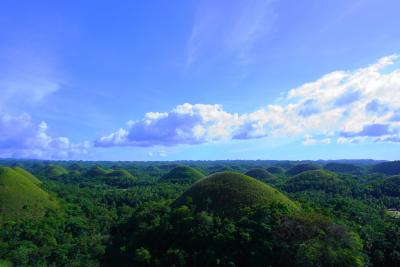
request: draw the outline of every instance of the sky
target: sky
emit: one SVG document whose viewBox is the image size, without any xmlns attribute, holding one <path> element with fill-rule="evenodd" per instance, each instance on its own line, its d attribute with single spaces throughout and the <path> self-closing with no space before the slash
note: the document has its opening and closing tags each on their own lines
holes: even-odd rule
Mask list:
<svg viewBox="0 0 400 267">
<path fill-rule="evenodd" d="M 235 159 L 358 159 L 362 158 L 400 160 L 400 17 L 400 2 L 396 0 L 338 0 L 316 1 L 267 0 L 171 1 L 53 1 L 3 0 L 0 11 L 0 157 L 77 160 L 202 160 Z"/>
</svg>

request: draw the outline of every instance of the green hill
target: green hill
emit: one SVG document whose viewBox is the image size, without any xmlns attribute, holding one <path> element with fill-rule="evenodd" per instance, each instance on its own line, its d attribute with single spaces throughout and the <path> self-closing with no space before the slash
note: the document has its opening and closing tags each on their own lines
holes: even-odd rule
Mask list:
<svg viewBox="0 0 400 267">
<path fill-rule="evenodd" d="M 282 174 L 286 171 L 282 168 L 277 166 L 272 166 L 266 169 L 269 173 L 274 174 Z"/>
<path fill-rule="evenodd" d="M 33 176 L 20 168 L 0 167 L 0 224 L 6 221 L 28 218 L 33 218 L 43 216 L 46 209 L 52 209 L 58 206 L 55 200 L 52 200 L 48 193 L 41 189 L 38 185 L 40 182 Z"/>
<path fill-rule="evenodd" d="M 356 166 L 351 164 L 341 163 L 331 162 L 333 163 L 327 163 L 324 167 L 324 169 L 329 171 L 334 172 L 346 174 L 352 174 L 359 175 L 361 172 L 360 168 Z"/>
<path fill-rule="evenodd" d="M 321 168 L 317 165 L 309 163 L 304 163 L 306 164 L 301 164 L 294 166 L 287 171 L 286 173 L 291 176 L 299 174 L 303 172 L 313 170 L 317 170 Z"/>
<path fill-rule="evenodd" d="M 96 165 L 87 171 L 85 175 L 88 177 L 103 177 L 108 175 L 109 171 L 100 166 Z"/>
<path fill-rule="evenodd" d="M 267 183 L 274 183 L 276 179 L 276 177 L 272 174 L 264 169 L 260 168 L 254 168 L 256 169 L 252 169 L 245 173 L 245 175 L 249 176 Z"/>
<path fill-rule="evenodd" d="M 187 166 L 180 166 L 173 169 L 169 172 L 163 176 L 162 176 L 160 180 L 163 181 L 173 182 L 184 183 L 191 183 L 200 180 L 203 176 L 204 178 L 204 174 L 197 170 Z"/>
<path fill-rule="evenodd" d="M 299 207 L 282 193 L 270 186 L 251 177 L 239 173 L 231 172 L 223 172 L 210 175 L 196 183 L 177 199 L 172 205 L 176 207 L 186 204 L 191 204 L 195 205 L 196 209 L 203 210 L 210 210 L 218 214 L 226 216 L 234 216 L 238 214 L 242 208 L 249 207 L 254 207 L 267 206 L 273 203 L 279 203 L 295 210 Z"/>
<path fill-rule="evenodd" d="M 371 170 L 372 173 L 379 173 L 389 175 L 396 175 L 400 174 L 400 161 L 392 161 L 390 162 L 385 162 L 379 163 L 373 166 Z"/>
<path fill-rule="evenodd" d="M 49 164 L 42 168 L 39 172 L 42 175 L 46 177 L 52 178 L 60 176 L 64 174 L 66 174 L 69 172 L 64 167 L 59 165 Z"/>
<path fill-rule="evenodd" d="M 349 190 L 344 181 L 335 174 L 324 170 L 312 170 L 303 172 L 295 176 L 288 180 L 285 186 L 285 190 L 289 192 L 313 191 L 323 191 L 327 193 L 343 193 Z"/>
<path fill-rule="evenodd" d="M 77 163 L 74 163 L 70 165 L 69 164 L 68 169 L 71 171 L 82 171 L 83 169 L 82 165 L 81 165 Z"/>
</svg>

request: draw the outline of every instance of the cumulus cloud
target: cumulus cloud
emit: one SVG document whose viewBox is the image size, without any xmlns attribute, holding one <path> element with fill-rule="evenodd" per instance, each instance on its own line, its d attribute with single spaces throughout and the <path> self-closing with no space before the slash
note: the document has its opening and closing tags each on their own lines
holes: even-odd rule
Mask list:
<svg viewBox="0 0 400 267">
<path fill-rule="evenodd" d="M 262 127 L 262 114 L 255 113 L 242 115 L 234 114 L 224 111 L 220 105 L 189 104 L 189 102 L 176 107 L 172 111 L 163 113 L 157 112 L 153 112 L 147 113 L 143 119 L 138 121 L 129 121 L 126 126 L 111 134 L 98 138 L 95 143 L 98 146 L 150 146 L 158 145 L 171 146 L 181 144 L 196 144 L 233 138 L 236 139 L 244 139 L 264 136 L 265 134 L 260 127 Z"/>
<path fill-rule="evenodd" d="M 24 114 L 17 116 L 13 116 L 6 114 L 0 114 L 0 157 L 19 158 L 34 158 L 53 159 L 70 158 L 76 155 L 86 154 L 89 146 L 88 142 L 77 144 L 71 143 L 69 139 L 65 137 L 55 137 L 48 134 L 48 127 L 45 122 L 35 123 L 28 114 Z"/>
<path fill-rule="evenodd" d="M 381 58 L 377 63 L 352 71 L 337 71 L 329 73 L 315 81 L 290 90 L 281 103 L 267 106 L 251 113 L 239 114 L 226 112 L 221 105 L 193 104 L 186 103 L 178 106 L 169 112 L 148 112 L 142 120 L 128 122 L 126 126 L 110 134 L 99 137 L 95 142 L 96 146 L 152 146 L 156 145 L 171 146 L 182 144 L 195 144 L 233 139 L 250 139 L 271 136 L 303 136 L 305 145 L 331 143 L 332 138 L 336 138 L 337 143 L 358 143 L 366 141 L 385 142 L 400 142 L 400 68 L 395 68 L 390 71 L 384 68 L 398 62 L 398 55 Z M 319 136 L 318 140 L 312 136 Z"/>
</svg>

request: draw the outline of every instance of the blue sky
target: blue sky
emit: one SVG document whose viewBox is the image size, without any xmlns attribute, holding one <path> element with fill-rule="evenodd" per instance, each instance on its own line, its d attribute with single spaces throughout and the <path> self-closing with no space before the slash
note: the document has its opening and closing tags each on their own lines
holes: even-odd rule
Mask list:
<svg viewBox="0 0 400 267">
<path fill-rule="evenodd" d="M 0 156 L 21 158 L 131 160 L 218 159 L 323 159 L 356 158 L 397 159 L 400 139 L 400 82 L 400 64 L 396 55 L 400 53 L 400 3 L 396 1 L 361 0 L 357 1 L 222 1 L 160 1 L 153 3 L 140 1 L 3 1 L 0 16 Z"/>
</svg>

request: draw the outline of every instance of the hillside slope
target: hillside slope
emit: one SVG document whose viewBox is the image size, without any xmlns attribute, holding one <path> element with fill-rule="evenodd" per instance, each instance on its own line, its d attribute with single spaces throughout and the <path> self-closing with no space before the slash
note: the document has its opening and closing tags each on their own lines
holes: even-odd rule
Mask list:
<svg viewBox="0 0 400 267">
<path fill-rule="evenodd" d="M 24 170 L 20 168 L 0 167 L 0 223 L 7 221 L 26 218 L 39 217 L 44 215 L 46 209 L 53 209 L 58 207 L 57 202 L 51 198 L 49 194 L 39 187 L 39 180 Z"/>
</svg>

